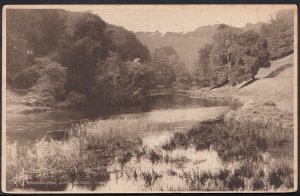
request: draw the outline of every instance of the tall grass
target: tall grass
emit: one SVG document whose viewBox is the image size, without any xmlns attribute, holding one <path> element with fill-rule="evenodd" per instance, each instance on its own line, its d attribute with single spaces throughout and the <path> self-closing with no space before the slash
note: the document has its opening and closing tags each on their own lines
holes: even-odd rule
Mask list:
<svg viewBox="0 0 300 196">
<path fill-rule="evenodd" d="M 185 133 L 178 132 L 173 134 L 173 135 L 169 141 L 163 144 L 162 148 L 166 150 L 174 150 L 175 148 L 193 146 L 196 150 L 212 149 L 216 150 L 223 161 L 230 161 L 248 159 L 257 160 L 261 158 L 259 153 L 267 150 L 268 146 L 277 145 L 282 145 L 288 142 L 293 142 L 293 130 L 269 123 L 262 122 L 242 121 L 235 121 L 231 122 L 226 122 L 204 123 L 189 130 Z"/>
<path fill-rule="evenodd" d="M 275 161 L 268 156 L 264 156 L 272 145 L 283 145 L 288 142 L 292 142 L 293 131 L 277 124 L 242 121 L 201 123 L 203 124 L 183 132 L 174 132 L 173 136 L 162 147 L 150 148 L 143 146 L 140 136 L 142 132 L 161 131 L 161 124 L 149 124 L 149 122 L 131 119 L 110 119 L 91 122 L 73 124 L 68 130 L 64 140 L 58 141 L 42 139 L 36 142 L 32 148 L 23 148 L 14 143 L 7 143 L 7 166 L 9 185 L 13 188 L 32 188 L 40 190 L 63 190 L 69 184 L 79 184 L 83 182 L 89 182 L 88 186 L 93 190 L 100 185 L 105 185 L 110 179 L 111 165 L 120 164 L 122 169 L 135 181 L 143 181 L 148 189 L 152 190 L 156 183 L 161 181 L 166 175 L 175 178 L 181 179 L 184 184 L 180 189 L 184 187 L 188 190 L 267 190 L 288 189 L 293 187 L 293 167 L 291 158 L 279 159 Z M 174 153 L 179 150 L 191 149 L 191 147 L 197 150 L 216 151 L 225 165 L 218 170 L 214 171 L 197 170 L 201 168 L 185 168 L 186 164 L 197 160 L 191 160 L 181 153 Z M 169 165 L 166 171 L 162 168 L 155 170 L 151 169 L 141 170 L 142 164 L 147 159 L 153 167 L 158 168 L 164 165 Z M 50 181 L 54 184 L 42 184 L 37 185 L 31 182 L 44 182 Z M 139 162 L 141 165 L 137 167 L 131 167 Z M 172 189 L 176 190 L 176 184 Z M 137 161 L 133 163 L 132 159 Z"/>
<path fill-rule="evenodd" d="M 98 181 L 105 181 L 109 180 L 109 175 L 107 171 L 107 166 L 112 162 L 116 160 L 123 164 L 130 160 L 133 155 L 142 154 L 141 150 L 142 140 L 138 137 L 138 133 L 145 131 L 152 131 L 158 129 L 158 126 L 141 121 L 128 119 L 112 119 L 108 120 L 101 120 L 93 122 L 81 123 L 74 124 L 67 132 L 64 140 L 60 141 L 48 140 L 44 139 L 37 141 L 32 148 L 24 148 L 19 146 L 15 143 L 7 143 L 7 170 L 11 181 L 14 187 L 30 187 L 30 181 L 53 181 L 56 185 L 60 183 L 63 184 L 73 183 L 86 180 L 91 182 Z M 50 185 L 40 186 L 42 190 L 46 189 Z"/>
<path fill-rule="evenodd" d="M 204 123 L 185 132 L 174 133 L 170 140 L 165 143 L 162 148 L 167 151 L 171 151 L 182 148 L 193 147 L 197 150 L 215 150 L 223 161 L 227 164 L 232 164 L 236 162 L 240 163 L 238 167 L 234 167 L 229 170 L 230 166 L 214 174 L 197 172 L 187 172 L 183 175 L 191 190 L 264 190 L 275 190 L 280 188 L 287 190 L 293 187 L 293 158 L 288 157 L 272 160 L 267 156 L 263 156 L 273 145 L 282 146 L 288 143 L 293 143 L 293 130 L 277 123 L 246 121 L 242 121 Z"/>
</svg>

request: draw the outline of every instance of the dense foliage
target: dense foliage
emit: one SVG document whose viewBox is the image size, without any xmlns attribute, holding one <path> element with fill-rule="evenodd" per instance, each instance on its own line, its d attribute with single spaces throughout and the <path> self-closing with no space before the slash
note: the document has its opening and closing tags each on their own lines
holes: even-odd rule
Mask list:
<svg viewBox="0 0 300 196">
<path fill-rule="evenodd" d="M 97 64 L 97 74 L 96 83 L 93 89 L 92 93 L 97 99 L 98 97 L 98 102 L 107 103 L 115 103 L 113 104 L 124 103 L 141 102 L 147 91 L 151 86 L 151 80 L 153 72 L 150 66 L 139 62 L 138 58 L 134 61 L 122 61 L 122 57 L 116 53 L 112 53 L 105 60 L 101 61 Z M 111 99 L 107 99 L 108 96 Z"/>
<path fill-rule="evenodd" d="M 191 83 L 190 75 L 186 72 L 185 66 L 180 60 L 178 55 L 176 51 L 173 47 L 169 46 L 166 46 L 155 49 L 155 50 L 153 54 L 152 61 L 152 65 L 155 70 L 156 75 L 155 80 L 156 84 L 158 85 L 162 85 L 165 87 L 169 87 L 172 85 L 186 85 Z"/>
<path fill-rule="evenodd" d="M 36 59 L 34 65 L 17 74 L 14 79 L 15 83 L 22 87 L 30 87 L 31 91 L 26 95 L 25 103 L 29 105 L 42 106 L 54 106 L 57 100 L 62 100 L 65 94 L 65 89 L 64 87 L 66 82 L 67 74 L 67 69 L 57 62 L 53 61 L 46 57 L 41 57 Z M 25 81 L 28 83 L 22 83 L 19 81 Z"/>
<path fill-rule="evenodd" d="M 89 12 L 77 13 L 60 10 L 8 10 L 8 25 L 7 29 L 8 35 L 7 41 L 8 45 L 8 59 L 7 63 L 8 71 L 8 78 L 16 88 L 31 88 L 30 97 L 35 95 L 33 100 L 44 100 L 44 103 L 39 103 L 39 105 L 48 105 L 53 102 L 65 99 L 69 104 L 82 105 L 82 102 L 88 100 L 92 103 L 120 104 L 142 102 L 147 90 L 151 84 L 152 72 L 149 64 L 150 56 L 148 49 L 138 41 L 133 33 L 128 31 L 123 28 L 109 25 L 98 16 Z M 58 80 L 57 83 L 63 91 L 59 97 L 52 89 L 57 87 L 47 79 L 51 77 L 53 70 L 49 70 L 41 75 L 40 71 L 48 68 L 51 64 L 61 66 L 64 71 L 64 83 Z M 40 92 L 49 93 L 47 96 Z M 43 99 L 46 97 L 50 99 Z"/>
<path fill-rule="evenodd" d="M 59 38 L 63 33 L 65 28 L 65 16 L 67 12 L 60 10 L 50 10 L 46 9 L 38 10 L 23 9 L 13 10 L 7 9 L 7 23 L 7 67 L 8 71 L 7 75 L 9 80 L 18 72 L 33 64 L 33 59 L 43 55 L 47 55 L 50 51 L 54 50 L 57 46 Z"/>
<path fill-rule="evenodd" d="M 220 25 L 218 32 L 214 35 L 212 45 L 208 44 L 199 50 L 199 58 L 196 73 L 197 81 L 200 85 L 207 86 L 229 82 L 233 85 L 235 85 L 254 78 L 259 68 L 270 66 L 267 41 L 258 34 L 253 31 L 242 32 L 238 29 L 224 25 Z"/>
<path fill-rule="evenodd" d="M 242 29 L 231 27 L 223 24 L 219 25 L 210 44 L 206 44 L 199 50 L 194 77 L 187 71 L 185 65 L 180 59 L 175 49 L 170 46 L 157 47 L 151 56 L 147 47 L 138 41 L 134 33 L 123 28 L 108 24 L 98 16 L 90 12 L 70 12 L 63 10 L 39 10 L 21 9 L 19 10 L 7 10 L 7 80 L 15 88 L 32 89 L 44 89 L 38 91 L 46 91 L 53 93 L 46 81 L 40 78 L 45 78 L 36 68 L 36 63 L 41 67 L 48 67 L 50 63 L 61 66 L 66 71 L 64 82 L 60 83 L 64 93 L 59 96 L 51 95 L 56 101 L 65 100 L 76 105 L 81 105 L 85 102 L 112 104 L 125 104 L 142 102 L 149 89 L 157 86 L 181 89 L 189 89 L 194 81 L 200 86 L 204 87 L 228 83 L 236 85 L 254 78 L 259 69 L 270 65 L 269 59 L 281 58 L 293 52 L 293 12 L 289 10 L 282 10 L 277 13 L 276 18 L 271 20 L 270 24 L 263 25 L 259 33 L 250 30 L 246 31 Z M 51 73 L 44 72 L 50 77 Z"/>
<path fill-rule="evenodd" d="M 281 58 L 290 54 L 293 53 L 294 49 L 294 11 L 292 10 L 287 9 L 285 10 L 280 10 L 276 15 L 275 19 L 272 19 L 270 24 L 265 24 L 267 25 L 262 26 L 261 31 L 262 36 L 266 38 L 268 40 L 268 44 L 269 50 L 271 54 L 271 59 L 276 59 Z"/>
<path fill-rule="evenodd" d="M 240 29 L 221 24 L 215 34 L 214 34 L 212 43 L 204 45 L 198 52 L 198 60 L 194 74 L 197 84 L 204 87 L 230 82 L 232 85 L 236 85 L 254 78 L 260 67 L 270 67 L 270 60 L 278 59 L 293 53 L 294 47 L 294 15 L 293 10 L 281 10 L 277 12 L 275 19 L 272 19 L 270 23 L 262 25 L 258 33 L 253 31 Z"/>
</svg>

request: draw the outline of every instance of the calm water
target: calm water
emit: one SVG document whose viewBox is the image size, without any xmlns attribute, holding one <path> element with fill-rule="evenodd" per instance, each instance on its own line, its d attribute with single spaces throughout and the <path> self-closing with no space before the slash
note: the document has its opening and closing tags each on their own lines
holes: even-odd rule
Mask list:
<svg viewBox="0 0 300 196">
<path fill-rule="evenodd" d="M 58 139 L 62 138 L 66 129 L 73 123 L 82 120 L 95 120 L 99 118 L 104 119 L 121 115 L 125 115 L 131 117 L 174 122 L 187 121 L 199 121 L 214 117 L 214 115 L 220 115 L 220 110 L 224 111 L 225 107 L 229 105 L 228 101 L 222 100 L 210 100 L 191 98 L 187 96 L 179 95 L 173 95 L 170 94 L 166 95 L 161 95 L 148 98 L 147 102 L 141 106 L 137 107 L 101 107 L 90 110 L 82 110 L 78 111 L 70 110 L 62 110 L 43 112 L 28 114 L 15 114 L 7 113 L 7 140 L 12 142 L 15 141 L 21 144 L 29 144 L 38 139 L 45 137 L 50 137 L 54 139 Z"/>
</svg>

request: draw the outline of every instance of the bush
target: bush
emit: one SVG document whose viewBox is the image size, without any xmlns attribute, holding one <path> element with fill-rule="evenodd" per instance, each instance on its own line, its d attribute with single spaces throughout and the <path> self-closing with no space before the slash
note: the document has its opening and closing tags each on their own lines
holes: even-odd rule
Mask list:
<svg viewBox="0 0 300 196">
<path fill-rule="evenodd" d="M 38 58 L 34 61 L 36 62 L 29 70 L 34 70 L 38 75 L 38 79 L 33 87 L 31 87 L 31 91 L 26 95 L 24 102 L 25 104 L 33 106 L 53 106 L 57 100 L 62 100 L 65 92 L 64 86 L 65 86 L 67 72 L 65 67 L 62 67 L 62 65 L 56 62 L 52 61 L 46 57 Z"/>
</svg>

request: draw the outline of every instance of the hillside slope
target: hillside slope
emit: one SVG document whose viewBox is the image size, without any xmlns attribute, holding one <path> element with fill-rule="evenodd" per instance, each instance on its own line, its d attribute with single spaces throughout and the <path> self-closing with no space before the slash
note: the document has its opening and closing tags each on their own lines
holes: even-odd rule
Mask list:
<svg viewBox="0 0 300 196">
<path fill-rule="evenodd" d="M 256 103 L 262 105 L 268 102 L 274 102 L 278 109 L 287 111 L 292 113 L 294 105 L 294 65 L 293 60 L 294 56 L 293 54 L 278 60 L 272 62 L 271 67 L 260 71 L 258 74 L 258 79 L 252 83 L 240 89 L 235 88 L 237 87 L 226 86 L 216 89 L 209 91 L 204 91 L 199 89 L 190 92 L 190 94 L 195 96 L 214 97 L 230 97 L 235 98 L 241 101 L 246 104 L 251 103 Z"/>
<path fill-rule="evenodd" d="M 293 102 L 294 90 L 294 86 L 293 67 L 289 67 L 289 68 L 280 73 L 276 76 L 271 78 L 262 78 L 251 84 L 241 89 L 234 93 L 234 97 L 238 97 L 241 101 L 250 101 L 263 102 L 272 101 L 276 104 L 278 108 L 292 112 L 293 112 L 294 103 Z"/>
</svg>

